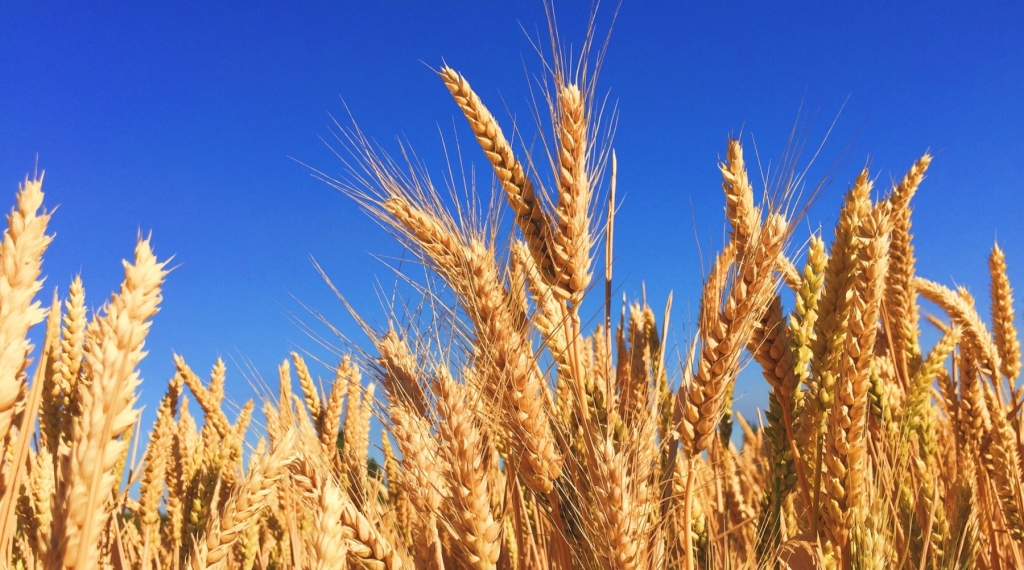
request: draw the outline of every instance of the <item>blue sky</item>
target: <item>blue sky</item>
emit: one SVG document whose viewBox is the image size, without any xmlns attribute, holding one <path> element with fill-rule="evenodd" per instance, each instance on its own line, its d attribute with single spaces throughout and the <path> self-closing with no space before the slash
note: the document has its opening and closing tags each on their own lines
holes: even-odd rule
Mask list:
<svg viewBox="0 0 1024 570">
<path fill-rule="evenodd" d="M 531 135 L 528 82 L 541 68 L 527 36 L 547 30 L 540 0 L 508 3 L 356 2 L 93 3 L 0 2 L 0 193 L 10 208 L 18 182 L 38 164 L 46 173 L 47 204 L 61 206 L 51 224 L 57 236 L 46 257 L 47 286 L 65 290 L 73 275 L 81 271 L 92 307 L 98 307 L 121 280 L 120 259 L 130 256 L 136 233 L 152 231 L 156 252 L 176 259 L 148 344 L 143 401 L 151 413 L 173 371 L 172 350 L 204 374 L 219 354 L 229 362 L 229 394 L 240 402 L 252 394 L 236 364 L 248 358 L 266 378 L 274 378 L 276 364 L 293 348 L 317 348 L 287 316 L 304 313 L 294 296 L 358 339 L 355 325 L 311 267 L 314 255 L 357 308 L 377 323 L 384 317 L 374 287 L 391 288 L 395 274 L 374 256 L 402 256 L 401 249 L 348 199 L 312 177 L 295 159 L 337 176 L 344 170 L 319 137 L 330 137 L 330 113 L 344 119 L 347 107 L 367 134 L 393 150 L 395 137 L 405 137 L 438 175 L 444 167 L 440 136 L 471 138 L 447 92 L 430 68 L 446 62 L 464 73 L 506 127 L 513 117 Z M 724 153 L 727 135 L 742 132 L 752 166 L 755 140 L 763 165 L 776 162 L 799 113 L 809 146 L 816 146 L 841 108 L 838 122 L 808 178 L 815 181 L 842 155 L 846 166 L 812 209 L 798 238 L 820 224 L 831 229 L 842 193 L 865 163 L 883 189 L 927 149 L 937 156 L 916 201 L 914 221 L 920 274 L 948 283 L 965 284 L 987 306 L 987 253 L 997 237 L 1007 252 L 1012 281 L 1024 285 L 1024 55 L 1024 5 L 1007 3 L 724 3 L 626 2 L 619 12 L 599 87 L 618 103 L 619 189 L 624 199 L 617 224 L 618 288 L 635 298 L 645 282 L 651 304 L 661 308 L 669 290 L 675 291 L 675 340 L 682 341 L 697 309 L 702 252 L 722 244 L 723 204 L 716 162 Z M 556 6 L 563 40 L 580 45 L 591 4 L 565 1 Z M 764 383 L 747 373 L 737 388 L 745 414 L 764 402 Z M 480 151 L 464 144 L 464 158 L 487 168 Z M 604 5 L 598 22 L 605 30 L 614 6 Z"/>
</svg>

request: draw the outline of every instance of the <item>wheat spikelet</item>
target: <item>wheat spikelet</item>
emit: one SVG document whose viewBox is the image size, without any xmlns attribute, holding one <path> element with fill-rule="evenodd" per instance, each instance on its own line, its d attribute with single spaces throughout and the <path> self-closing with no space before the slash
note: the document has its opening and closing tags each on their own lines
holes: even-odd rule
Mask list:
<svg viewBox="0 0 1024 570">
<path fill-rule="evenodd" d="M 89 381 L 87 388 L 79 389 L 79 405 L 82 416 L 75 418 L 71 451 L 63 471 L 69 476 L 61 510 L 67 518 L 65 533 L 61 540 L 60 551 L 65 567 L 83 570 L 96 567 L 99 563 L 98 540 L 109 513 L 103 507 L 107 494 L 120 474 L 112 471 L 129 442 L 119 439 L 136 421 L 137 411 L 133 409 L 139 378 L 136 368 L 143 355 L 143 342 L 161 298 L 160 287 L 166 274 L 163 263 L 157 262 L 147 238 L 136 245 L 134 266 L 125 262 L 125 279 L 119 294 L 113 296 L 102 316 L 97 316 L 89 326 L 84 347 L 84 371 Z"/>
<path fill-rule="evenodd" d="M 40 212 L 44 195 L 42 191 L 42 177 L 32 180 L 26 179 L 19 189 L 16 208 L 7 217 L 8 225 L 0 245 L 0 434 L 9 435 L 15 412 L 15 405 L 24 388 L 24 382 L 19 376 L 25 365 L 25 360 L 32 348 L 25 336 L 30 328 L 44 319 L 45 311 L 33 299 L 42 286 L 42 281 L 38 280 L 41 270 L 42 256 L 52 238 L 45 233 L 51 215 L 44 210 Z M 5 452 L 0 451 L 0 459 Z"/>
<path fill-rule="evenodd" d="M 995 341 L 1001 361 L 1001 367 L 1000 372 L 1012 382 L 1020 376 L 1021 362 L 1021 349 L 1015 324 L 1015 315 L 1013 303 L 1013 292 L 1007 274 L 1005 255 L 997 243 L 993 248 L 989 261 L 991 284 L 992 322 Z"/>
</svg>

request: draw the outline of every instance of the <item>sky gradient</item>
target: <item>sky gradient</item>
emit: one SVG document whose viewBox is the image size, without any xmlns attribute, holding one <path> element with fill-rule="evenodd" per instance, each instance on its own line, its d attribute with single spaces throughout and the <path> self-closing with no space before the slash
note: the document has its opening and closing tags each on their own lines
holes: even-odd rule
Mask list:
<svg viewBox="0 0 1024 570">
<path fill-rule="evenodd" d="M 172 352 L 180 353 L 204 376 L 218 355 L 228 361 L 229 396 L 240 402 L 253 395 L 241 371 L 248 360 L 264 378 L 274 379 L 277 363 L 296 347 L 324 354 L 292 321 L 292 313 L 308 320 L 300 300 L 359 341 L 358 328 L 309 263 L 314 255 L 357 309 L 375 324 L 386 318 L 374 288 L 390 289 L 396 276 L 380 258 L 402 257 L 402 249 L 348 198 L 312 177 L 302 162 L 339 177 L 345 169 L 320 138 L 331 140 L 331 114 L 346 123 L 348 111 L 368 135 L 394 152 L 396 136 L 407 140 L 436 175 L 446 168 L 440 139 L 471 141 L 465 122 L 432 69 L 446 62 L 464 74 L 507 129 L 515 121 L 528 138 L 535 132 L 530 112 L 529 81 L 542 69 L 529 37 L 547 37 L 543 4 L 539 1 L 507 3 L 354 2 L 266 3 L 0 3 L 0 189 L 9 210 L 19 181 L 37 165 L 46 172 L 47 205 L 60 205 L 50 226 L 57 235 L 45 258 L 46 290 L 59 287 L 63 296 L 73 275 L 82 273 L 91 307 L 98 307 L 118 285 L 138 232 L 151 232 L 158 256 L 174 256 L 162 307 L 147 341 L 142 402 L 150 416 L 173 370 Z M 833 119 L 839 118 L 807 180 L 817 182 L 838 159 L 843 166 L 802 223 L 796 245 L 821 224 L 829 238 L 843 192 L 866 163 L 883 190 L 928 149 L 936 158 L 915 201 L 914 226 L 920 274 L 947 284 L 964 284 L 987 307 L 987 254 L 996 238 L 1006 250 L 1012 283 L 1024 284 L 1024 49 L 1021 3 L 836 3 L 625 3 L 619 12 L 598 88 L 618 104 L 619 192 L 623 199 L 616 230 L 617 288 L 635 299 L 644 285 L 657 313 L 674 290 L 673 343 L 684 343 L 696 313 L 703 266 L 723 239 L 723 200 L 717 166 L 729 134 L 742 134 L 754 178 L 760 179 L 757 163 L 775 165 L 795 123 L 811 148 L 819 145 Z M 591 4 L 564 1 L 556 6 L 563 41 L 579 46 Z M 765 383 L 748 372 L 737 387 L 738 408 L 748 415 L 765 401 Z M 479 167 L 482 192 L 490 188 L 490 172 L 479 148 L 463 143 L 462 156 Z M 615 6 L 607 3 L 599 12 L 599 32 L 605 33 Z"/>
</svg>

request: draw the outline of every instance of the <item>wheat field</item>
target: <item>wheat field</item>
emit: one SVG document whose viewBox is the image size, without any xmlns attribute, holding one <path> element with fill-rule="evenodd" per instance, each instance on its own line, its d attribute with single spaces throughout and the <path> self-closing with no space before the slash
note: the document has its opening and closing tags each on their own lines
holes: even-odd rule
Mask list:
<svg viewBox="0 0 1024 570">
<path fill-rule="evenodd" d="M 425 299 L 416 316 L 367 332 L 373 343 L 339 361 L 328 378 L 316 377 L 298 352 L 281 362 L 277 390 L 229 415 L 226 408 L 227 367 L 219 360 L 205 380 L 179 355 L 152 427 L 139 426 L 140 361 L 152 317 L 158 311 L 168 270 L 148 238 L 139 238 L 119 291 L 90 312 L 80 278 L 44 299 L 41 263 L 50 240 L 41 176 L 20 185 L 0 248 L 0 476 L 0 539 L 5 567 L 23 569 L 475 569 L 1024 568 L 1021 352 L 1005 256 L 996 244 L 991 250 L 989 308 L 980 307 L 970 292 L 916 274 L 911 205 L 933 158 L 926 153 L 892 187 L 878 188 L 866 168 L 849 186 L 835 228 L 796 245 L 790 237 L 804 210 L 793 186 L 754 189 L 739 140 L 728 140 L 721 170 L 728 238 L 707 269 L 691 340 L 677 351 L 668 344 L 671 310 L 633 301 L 613 311 L 616 168 L 593 72 L 555 57 L 545 101 L 551 136 L 531 154 L 517 148 L 464 76 L 445 65 L 437 72 L 492 166 L 500 201 L 451 203 L 407 154 L 392 159 L 353 126 L 339 132 L 351 177 L 331 181 L 414 252 L 429 276 L 415 283 Z M 771 395 L 762 420 L 733 414 L 731 397 L 738 372 L 745 366 L 760 368 Z M 922 340 L 922 328 L 935 329 L 940 339 L 929 347 Z M 28 341 L 35 325 L 46 328 L 40 347 Z M 373 417 L 385 425 L 383 434 L 370 433 Z"/>
</svg>

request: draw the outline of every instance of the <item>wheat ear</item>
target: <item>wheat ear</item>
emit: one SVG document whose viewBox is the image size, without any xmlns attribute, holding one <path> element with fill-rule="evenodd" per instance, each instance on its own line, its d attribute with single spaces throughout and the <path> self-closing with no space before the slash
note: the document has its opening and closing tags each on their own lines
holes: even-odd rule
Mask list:
<svg viewBox="0 0 1024 570">
<path fill-rule="evenodd" d="M 8 225 L 0 245 L 0 434 L 8 435 L 15 413 L 15 405 L 24 390 L 24 382 L 20 376 L 32 346 L 25 337 L 29 329 L 43 320 L 46 314 L 38 302 L 32 301 L 43 284 L 39 279 L 43 254 L 53 237 L 45 234 L 50 214 L 44 210 L 40 212 L 44 195 L 42 191 L 42 177 L 32 180 L 26 179 L 19 189 L 16 208 L 7 217 Z M 6 450 L 0 450 L 1 459 Z"/>
<path fill-rule="evenodd" d="M 50 386 L 51 391 L 44 399 L 40 414 L 47 444 L 54 456 L 66 451 L 71 439 L 72 418 L 76 415 L 76 394 L 81 366 L 86 324 L 85 292 L 80 276 L 76 276 L 70 285 L 61 332 L 61 338 L 55 351 Z"/>
<path fill-rule="evenodd" d="M 993 330 L 996 344 L 1001 360 L 1001 372 L 1009 381 L 1014 381 L 1019 377 L 1021 368 L 1021 345 L 1018 339 L 1015 323 L 1015 315 L 1013 301 L 1013 292 L 1009 281 L 1004 253 L 997 243 L 993 248 L 989 261 L 991 281 L 991 305 Z"/>
<path fill-rule="evenodd" d="M 417 526 L 419 533 L 414 539 L 418 564 L 430 567 L 440 566 L 441 546 L 437 525 L 437 519 L 443 499 L 450 496 L 448 483 L 443 474 L 449 469 L 443 461 L 439 461 L 440 447 L 436 438 L 431 434 L 427 420 L 413 412 L 406 404 L 399 402 L 390 406 L 390 416 L 393 424 L 392 431 L 402 455 L 401 466 L 402 479 L 400 483 L 415 509 L 419 518 Z"/>
<path fill-rule="evenodd" d="M 981 367 L 981 371 L 990 376 L 998 374 L 1001 367 L 998 349 L 990 333 L 978 314 L 972 298 L 965 290 L 955 292 L 941 285 L 918 276 L 913 282 L 914 286 L 925 298 L 939 306 L 956 322 L 963 326 L 963 348 L 968 352 L 968 356 Z"/>
<path fill-rule="evenodd" d="M 577 308 L 592 278 L 592 260 L 591 211 L 593 192 L 589 162 L 590 144 L 588 132 L 589 117 L 585 97 L 576 85 L 569 85 L 560 87 L 558 95 L 558 181 L 559 195 L 554 214 L 555 227 L 551 250 L 557 278 L 555 292 L 567 295 L 573 306 Z"/>
<path fill-rule="evenodd" d="M 743 256 L 755 232 L 760 224 L 761 216 L 760 210 L 754 205 L 753 189 L 749 181 L 748 175 L 743 156 L 743 150 L 739 141 L 735 139 L 728 139 L 727 161 L 718 165 L 723 178 L 722 186 L 726 199 L 726 216 L 730 223 L 730 239 L 737 244 L 737 254 Z"/>
<path fill-rule="evenodd" d="M 981 460 L 988 474 L 995 486 L 996 496 L 1003 514 L 1008 532 L 1018 543 L 1024 543 L 1024 486 L 1022 486 L 1021 460 L 1018 435 L 1015 429 L 1001 413 L 993 414 L 993 426 L 981 444 Z"/>
<path fill-rule="evenodd" d="M 269 455 L 260 457 L 250 468 L 245 480 L 227 501 L 219 516 L 211 517 L 203 538 L 197 542 L 189 562 L 189 568 L 193 570 L 213 570 L 226 567 L 231 549 L 234 543 L 249 526 L 257 522 L 261 511 L 270 503 L 270 496 L 278 480 L 287 474 L 288 466 L 295 460 L 295 432 L 290 432 L 277 442 Z"/>
<path fill-rule="evenodd" d="M 509 432 L 521 473 L 529 486 L 537 492 L 547 493 L 560 473 L 563 459 L 557 449 L 542 396 L 546 390 L 535 370 L 532 349 L 525 331 L 515 325 L 516 320 L 510 309 L 508 297 L 500 280 L 493 250 L 478 239 L 469 239 L 467 244 L 458 233 L 447 228 L 434 217 L 401 196 L 392 196 L 382 204 L 400 226 L 422 249 L 458 294 L 476 329 L 476 349 L 480 367 L 486 371 L 487 384 L 481 388 L 498 395 L 503 407 L 502 424 Z"/>
<path fill-rule="evenodd" d="M 349 356 L 345 356 L 336 368 L 334 381 L 324 409 L 324 413 L 319 427 L 321 443 L 325 450 L 332 451 L 328 455 L 333 458 L 337 456 L 337 443 L 345 400 L 348 393 L 350 383 L 360 381 L 357 377 L 359 373 Z"/>
<path fill-rule="evenodd" d="M 741 352 L 746 346 L 775 293 L 774 271 L 786 237 L 786 221 L 779 214 L 772 214 L 754 238 L 757 245 L 738 261 L 733 284 L 723 304 L 723 296 L 735 253 L 735 242 L 731 242 L 716 261 L 705 285 L 699 318 L 701 349 L 692 381 L 682 387 L 686 396 L 679 426 L 681 440 L 688 457 L 683 511 L 684 521 L 691 520 L 697 456 L 709 447 L 730 398 Z M 694 562 L 693 543 L 690 524 L 683 524 L 684 569 L 692 570 Z"/>
<path fill-rule="evenodd" d="M 775 293 L 775 282 L 772 274 L 786 234 L 786 221 L 774 213 L 755 238 L 757 246 L 747 255 L 739 260 L 732 284 L 723 306 L 722 299 L 734 250 L 728 248 L 719 258 L 707 281 L 701 303 L 700 324 L 701 350 L 692 384 L 688 389 L 680 434 L 691 456 L 708 448 L 724 411 L 727 395 L 735 378 L 740 355 L 746 346 Z"/>
<path fill-rule="evenodd" d="M 439 74 L 468 121 L 504 189 L 507 200 L 516 215 L 515 219 L 521 230 L 535 262 L 545 278 L 551 282 L 555 282 L 555 265 L 550 251 L 552 238 L 551 225 L 539 199 L 535 193 L 532 181 L 527 177 L 523 165 L 515 158 L 511 145 L 504 136 L 495 119 L 462 75 L 445 65 Z"/>
<path fill-rule="evenodd" d="M 856 235 L 858 229 L 871 214 L 870 184 L 866 168 L 861 173 L 847 196 L 836 228 L 830 256 L 826 265 L 823 292 L 818 304 L 818 317 L 815 323 L 811 345 L 812 354 L 811 369 L 812 374 L 807 383 L 806 409 L 801 422 L 802 455 L 809 458 L 812 500 L 810 515 L 812 534 L 816 535 L 819 515 L 825 422 L 833 405 L 849 329 L 852 292 L 855 284 L 858 255 L 864 244 Z"/>
<path fill-rule="evenodd" d="M 470 399 L 470 391 L 454 380 L 446 370 L 440 369 L 438 376 L 437 388 L 439 399 L 439 434 L 443 442 L 451 475 L 451 506 L 454 513 L 453 522 L 454 536 L 468 565 L 478 570 L 492 570 L 496 567 L 501 545 L 501 522 L 495 520 L 491 510 L 492 494 L 503 495 L 505 489 L 492 487 L 484 460 L 488 454 L 481 427 L 475 413 L 478 404 Z"/>
<path fill-rule="evenodd" d="M 348 383 L 349 391 L 347 396 L 346 415 L 344 425 L 344 445 L 342 451 L 342 461 L 345 466 L 348 479 L 350 496 L 362 508 L 368 489 L 368 480 L 367 467 L 370 425 L 375 388 L 374 384 L 369 384 L 364 393 L 361 384 L 357 381 Z"/>
<path fill-rule="evenodd" d="M 157 418 L 145 453 L 143 473 L 140 488 L 138 513 L 144 537 L 144 552 L 142 558 L 142 567 L 149 568 L 148 550 L 151 543 L 155 546 L 158 539 L 156 534 L 160 522 L 159 503 L 164 491 L 169 462 L 173 447 L 176 428 L 174 418 L 183 381 L 180 374 L 175 374 L 168 386 L 167 391 L 157 410 Z"/>
<path fill-rule="evenodd" d="M 862 220 L 854 233 L 863 246 L 858 249 L 852 273 L 853 281 L 845 311 L 849 329 L 839 361 L 839 372 L 834 401 L 829 412 L 825 443 L 827 451 L 823 461 L 826 471 L 823 489 L 825 496 L 821 513 L 825 520 L 825 531 L 847 566 L 851 559 L 850 532 L 856 522 L 854 518 L 864 504 L 865 480 L 868 467 L 867 460 L 866 422 L 870 374 L 888 257 L 889 233 L 889 207 L 884 202 Z M 870 185 L 863 185 L 857 191 L 859 200 L 867 200 Z"/>
<path fill-rule="evenodd" d="M 380 355 L 378 363 L 381 368 L 387 394 L 389 399 L 403 399 L 413 407 L 421 415 L 426 413 L 427 403 L 424 391 L 418 380 L 418 368 L 416 358 L 412 353 L 408 344 L 394 330 L 389 330 L 376 344 Z"/>
<path fill-rule="evenodd" d="M 189 367 L 182 356 L 174 355 L 175 365 L 183 381 L 187 385 L 202 409 L 207 423 L 215 429 L 220 438 L 227 438 L 231 431 L 230 423 L 226 415 L 221 408 L 216 392 L 204 387 L 201 380 Z"/>
<path fill-rule="evenodd" d="M 290 355 L 292 359 L 300 384 L 306 406 L 313 418 L 314 422 L 319 423 L 320 417 L 323 411 L 322 404 L 317 387 L 310 373 L 304 358 L 293 350 Z"/>
<path fill-rule="evenodd" d="M 921 183 L 932 159 L 927 153 L 914 164 L 901 181 L 893 190 L 888 200 L 892 207 L 891 221 L 893 226 L 890 248 L 890 264 L 886 279 L 884 306 L 895 351 L 896 362 L 906 368 L 907 374 L 913 374 L 920 361 L 921 353 L 919 343 L 918 310 L 915 291 L 912 284 L 916 262 L 912 240 L 910 202 Z M 904 375 L 904 380 L 910 379 Z"/>
<path fill-rule="evenodd" d="M 144 340 L 161 299 L 160 288 L 166 274 L 165 263 L 158 262 L 147 239 L 140 239 L 136 247 L 134 265 L 125 262 L 125 279 L 120 290 L 105 307 L 105 314 L 95 317 L 88 330 L 84 347 L 84 371 L 89 384 L 78 391 L 81 416 L 75 418 L 71 451 L 62 470 L 68 479 L 61 512 L 66 518 L 65 533 L 59 546 L 65 567 L 86 570 L 99 566 L 99 538 L 109 514 L 105 507 L 108 493 L 120 475 L 112 470 L 129 444 L 120 437 L 135 423 L 138 411 L 133 408 L 139 377 L 136 367 L 143 356 Z"/>
</svg>

